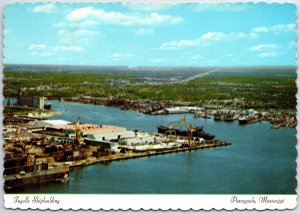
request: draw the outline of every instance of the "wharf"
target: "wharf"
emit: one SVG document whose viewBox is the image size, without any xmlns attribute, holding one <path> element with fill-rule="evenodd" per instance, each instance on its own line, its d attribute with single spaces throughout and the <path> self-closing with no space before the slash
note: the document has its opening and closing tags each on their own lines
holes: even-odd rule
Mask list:
<svg viewBox="0 0 300 213">
<path fill-rule="evenodd" d="M 5 175 L 5 180 L 4 187 L 5 191 L 8 191 L 14 188 L 21 187 L 27 185 L 33 185 L 42 184 L 50 182 L 60 181 L 63 182 L 68 180 L 69 176 L 69 167 L 63 166 L 61 167 L 48 169 L 39 171 L 29 172 L 22 174 Z"/>
<path fill-rule="evenodd" d="M 205 149 L 218 147 L 232 145 L 232 143 L 219 141 L 218 142 L 209 144 L 203 144 L 195 146 L 189 147 L 180 147 L 161 150 L 149 151 L 134 153 L 120 154 L 116 154 L 109 156 L 102 157 L 94 159 L 81 160 L 76 162 L 70 162 L 69 167 L 87 166 L 90 165 L 98 163 L 108 163 L 113 161 L 117 161 L 133 159 L 137 158 L 154 156 L 168 154 L 182 152 L 191 151 L 195 151 L 199 149 Z"/>
</svg>

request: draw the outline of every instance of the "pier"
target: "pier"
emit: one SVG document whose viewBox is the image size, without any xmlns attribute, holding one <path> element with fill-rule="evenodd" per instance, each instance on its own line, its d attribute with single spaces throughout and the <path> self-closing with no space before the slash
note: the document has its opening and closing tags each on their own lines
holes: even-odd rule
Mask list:
<svg viewBox="0 0 300 213">
<path fill-rule="evenodd" d="M 232 145 L 232 143 L 220 141 L 217 141 L 217 142 L 209 144 L 205 144 L 189 147 L 182 147 L 173 149 L 159 150 L 135 153 L 127 154 L 120 154 L 97 158 L 90 158 L 86 160 L 84 160 L 73 162 L 68 162 L 69 167 L 72 168 L 72 167 L 85 166 L 92 165 L 98 163 L 107 163 L 115 161 L 127 160 L 145 157 L 149 157 L 154 156 L 169 154 L 183 152 L 191 151 L 195 151 L 201 149 L 206 149 L 220 147 Z"/>
<path fill-rule="evenodd" d="M 13 120 L 5 120 L 4 138 L 5 138 L 4 148 L 5 152 L 4 167 L 5 189 L 10 190 L 14 188 L 30 185 L 44 184 L 55 181 L 67 181 L 69 176 L 69 168 L 81 166 L 86 166 L 98 163 L 108 163 L 114 161 L 118 161 L 183 152 L 212 148 L 231 145 L 231 143 L 214 139 L 215 136 L 207 133 L 202 128 L 194 127 L 189 123 L 184 116 L 180 123 L 185 125 L 186 130 L 175 129 L 166 127 L 164 131 L 158 129 L 158 133 L 144 132 L 127 129 L 123 127 L 111 125 L 99 125 L 95 124 L 81 123 L 79 117 L 76 122 L 72 122 L 63 120 L 29 119 L 25 116 L 14 116 Z"/>
</svg>

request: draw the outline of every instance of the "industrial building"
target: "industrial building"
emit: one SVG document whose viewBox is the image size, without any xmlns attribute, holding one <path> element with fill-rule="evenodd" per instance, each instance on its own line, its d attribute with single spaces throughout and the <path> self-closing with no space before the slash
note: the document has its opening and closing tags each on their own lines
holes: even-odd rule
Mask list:
<svg viewBox="0 0 300 213">
<path fill-rule="evenodd" d="M 127 146 L 131 146 L 148 143 L 153 143 L 155 142 L 155 138 L 150 136 L 146 136 L 146 135 L 144 136 L 135 137 L 127 138 L 123 138 L 118 141 L 119 144 L 122 145 Z"/>
<path fill-rule="evenodd" d="M 44 97 L 36 96 L 27 95 L 22 92 L 19 92 L 18 98 L 17 101 L 17 105 L 21 106 L 32 107 L 40 109 L 44 109 L 45 102 L 45 98 Z"/>
<path fill-rule="evenodd" d="M 123 127 L 108 125 L 82 124 L 79 125 L 80 131 L 80 135 L 83 141 L 86 145 L 97 146 L 103 149 L 108 149 L 116 152 L 119 151 L 120 147 L 125 147 L 134 149 L 138 146 L 142 146 L 146 144 L 153 144 L 157 142 L 155 136 L 146 133 L 129 130 Z M 44 134 L 52 135 L 51 141 L 56 141 L 65 144 L 73 144 L 75 139 L 76 133 L 76 124 L 63 120 L 40 120 L 31 122 L 31 126 L 38 127 L 44 131 Z"/>
</svg>

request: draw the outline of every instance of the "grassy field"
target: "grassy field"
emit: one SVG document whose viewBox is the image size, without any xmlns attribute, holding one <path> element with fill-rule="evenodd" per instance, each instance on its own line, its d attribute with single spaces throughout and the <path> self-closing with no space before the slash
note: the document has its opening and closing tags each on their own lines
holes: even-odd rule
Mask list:
<svg viewBox="0 0 300 213">
<path fill-rule="evenodd" d="M 296 104 L 296 96 L 297 89 L 295 81 L 297 75 L 283 75 L 279 76 L 265 75 L 261 76 L 253 75 L 223 75 L 208 76 L 196 79 L 183 84 L 163 84 L 151 85 L 147 84 L 143 85 L 140 77 L 131 75 L 130 76 L 122 75 L 102 74 L 90 73 L 86 74 L 82 73 L 66 73 L 48 72 L 44 73 L 36 72 L 20 72 L 4 71 L 4 97 L 16 97 L 17 93 L 20 88 L 26 88 L 27 93 L 36 95 L 45 96 L 51 98 L 85 96 L 98 97 L 111 97 L 134 100 L 173 101 L 179 101 L 192 102 L 200 105 L 205 103 L 209 103 L 213 104 L 221 101 L 237 99 L 244 100 L 244 108 L 267 109 L 274 109 L 295 110 Z M 109 80 L 110 84 L 106 84 Z"/>
</svg>

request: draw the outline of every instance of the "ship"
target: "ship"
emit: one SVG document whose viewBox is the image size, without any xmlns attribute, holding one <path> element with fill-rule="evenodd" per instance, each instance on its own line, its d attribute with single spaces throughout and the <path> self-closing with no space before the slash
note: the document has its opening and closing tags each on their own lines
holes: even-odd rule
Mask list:
<svg viewBox="0 0 300 213">
<path fill-rule="evenodd" d="M 169 133 L 172 134 L 180 136 L 188 136 L 188 131 L 186 130 L 176 129 L 172 127 L 166 127 L 161 125 L 157 127 L 158 131 L 158 133 L 167 134 Z M 211 140 L 215 138 L 215 136 L 207 133 L 203 130 L 203 127 L 197 127 L 196 127 L 194 132 L 193 130 L 193 137 L 198 137 L 203 138 L 207 140 Z"/>
<path fill-rule="evenodd" d="M 21 166 L 22 167 L 9 168 L 5 168 L 4 173 L 4 190 L 7 192 L 13 191 L 15 188 L 22 187 L 30 185 L 36 185 L 46 183 L 59 181 L 60 182 L 64 182 L 69 180 L 69 166 L 56 167 L 56 168 L 50 167 L 48 169 L 48 164 L 44 165 L 43 163 L 43 165 Z"/>
<path fill-rule="evenodd" d="M 231 122 L 237 119 L 237 116 L 233 113 L 228 113 L 224 116 L 224 120 L 227 122 Z"/>
<path fill-rule="evenodd" d="M 239 117 L 238 118 L 239 124 L 246 124 L 248 123 L 256 117 L 259 113 L 256 111 L 252 109 L 248 109 L 250 110 L 243 111 Z"/>
<path fill-rule="evenodd" d="M 220 113 L 216 113 L 214 116 L 214 120 L 216 121 L 220 121 L 223 120 L 223 115 Z"/>
<path fill-rule="evenodd" d="M 239 123 L 240 125 L 247 124 L 251 119 L 251 117 L 249 116 L 242 116 L 238 118 Z"/>
<path fill-rule="evenodd" d="M 45 103 L 44 105 L 44 109 L 46 109 L 50 110 L 52 106 L 52 104 L 50 103 Z"/>
</svg>

